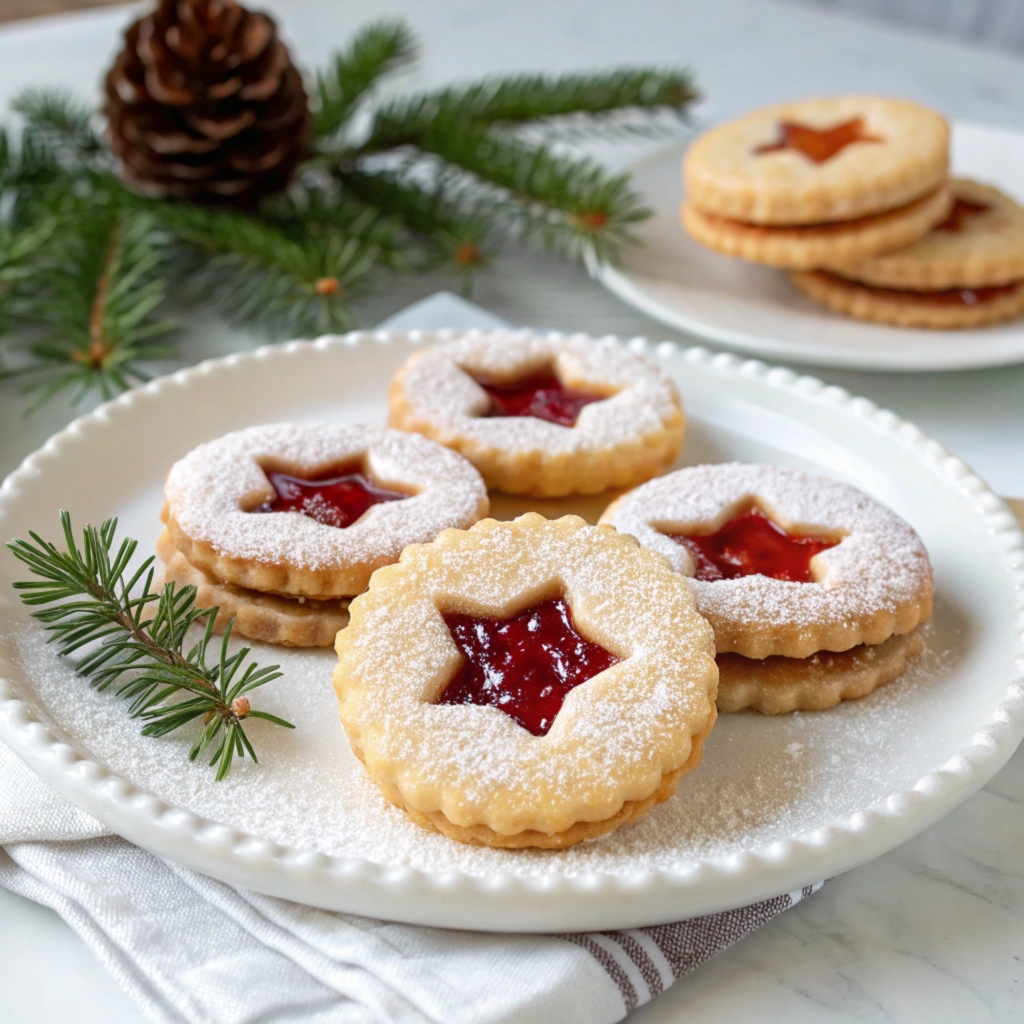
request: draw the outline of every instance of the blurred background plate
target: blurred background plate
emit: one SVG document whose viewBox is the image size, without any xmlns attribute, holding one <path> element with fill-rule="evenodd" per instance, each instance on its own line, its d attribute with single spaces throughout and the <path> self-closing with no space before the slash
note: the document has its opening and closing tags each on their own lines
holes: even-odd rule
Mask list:
<svg viewBox="0 0 1024 1024">
<path fill-rule="evenodd" d="M 634 183 L 656 215 L 638 228 L 643 247 L 628 251 L 621 267 L 600 266 L 591 261 L 591 274 L 627 303 L 665 323 L 708 340 L 760 356 L 823 366 L 874 370 L 925 371 L 976 368 L 1024 362 L 1024 320 L 972 330 L 936 331 L 890 327 L 857 321 L 832 312 L 804 297 L 789 282 L 785 272 L 722 256 L 700 246 L 683 231 L 678 217 L 682 195 L 681 162 L 686 147 L 675 147 L 633 165 Z M 996 185 L 1024 202 L 1024 133 L 991 126 L 958 122 L 953 127 L 952 172 Z"/>
</svg>

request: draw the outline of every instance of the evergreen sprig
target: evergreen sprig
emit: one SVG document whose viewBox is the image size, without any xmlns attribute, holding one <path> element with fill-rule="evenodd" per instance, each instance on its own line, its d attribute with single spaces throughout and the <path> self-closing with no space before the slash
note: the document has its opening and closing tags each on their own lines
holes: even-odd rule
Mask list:
<svg viewBox="0 0 1024 1024">
<path fill-rule="evenodd" d="M 416 42 L 409 28 L 402 22 L 384 21 L 368 27 L 354 37 L 348 47 L 332 57 L 328 67 L 317 75 L 315 92 L 317 108 L 314 112 L 313 130 L 317 139 L 334 135 L 349 119 L 358 104 L 382 78 L 411 62 L 416 52 Z"/>
<path fill-rule="evenodd" d="M 206 207 L 133 193 L 119 179 L 96 112 L 64 92 L 31 90 L 14 101 L 23 128 L 0 133 L 0 376 L 25 375 L 39 402 L 70 388 L 76 400 L 95 391 L 107 397 L 146 378 L 146 363 L 164 351 L 171 326 L 166 299 L 208 302 L 232 320 L 279 338 L 344 330 L 354 325 L 353 300 L 377 284 L 383 272 L 449 268 L 461 276 L 465 290 L 503 244 L 532 244 L 572 259 L 588 253 L 612 262 L 635 240 L 631 229 L 649 214 L 628 180 L 568 152 L 561 144 L 568 137 L 671 131 L 696 95 L 691 75 L 676 69 L 630 68 L 591 73 L 501 76 L 411 95 L 379 99 L 380 85 L 415 58 L 417 42 L 405 23 L 385 20 L 363 28 L 315 77 L 312 93 L 313 135 L 310 152 L 288 191 L 245 211 Z"/>
<path fill-rule="evenodd" d="M 611 175 L 592 161 L 558 155 L 545 145 L 531 145 L 502 134 L 485 124 L 437 122 L 421 136 L 420 147 L 472 175 L 479 187 L 497 187 L 516 213 L 513 219 L 522 238 L 539 238 L 547 249 L 577 258 L 589 246 L 600 259 L 613 259 L 630 238 L 629 228 L 649 214 L 630 187 L 629 175 Z"/>
<path fill-rule="evenodd" d="M 80 545 L 75 537 L 69 513 L 60 512 L 65 550 L 31 532 L 31 541 L 15 540 L 7 545 L 38 579 L 13 583 L 25 605 L 41 609 L 31 614 L 44 625 L 62 657 L 89 649 L 77 663 L 76 670 L 100 691 L 112 686 L 119 697 L 128 701 L 128 714 L 143 721 L 142 736 L 161 737 L 198 720 L 201 725 L 189 753 L 190 761 L 209 754 L 218 781 L 228 773 L 236 756 L 258 758 L 243 726 L 248 719 L 262 719 L 290 729 L 294 726 L 274 715 L 252 709 L 248 693 L 282 676 L 277 666 L 260 667 L 250 659 L 248 647 L 230 654 L 230 620 L 219 643 L 213 642 L 218 610 L 195 607 L 196 588 L 168 583 L 160 590 L 153 590 L 153 557 L 148 558 L 132 573 L 129 568 L 138 543 L 128 538 L 116 543 L 117 520 L 107 520 L 101 527 L 85 526 Z M 190 643 L 194 628 L 205 622 L 199 637 Z"/>
<path fill-rule="evenodd" d="M 47 142 L 54 155 L 72 162 L 102 157 L 103 149 L 101 139 L 94 129 L 95 113 L 87 104 L 77 100 L 66 90 L 55 91 L 28 89 L 12 101 L 12 110 L 22 116 L 32 127 L 30 137 Z"/>
<path fill-rule="evenodd" d="M 584 118 L 591 135 L 605 128 L 622 131 L 631 117 L 636 130 L 651 123 L 645 115 L 657 108 L 681 112 L 698 96 L 691 75 L 686 71 L 624 68 L 602 73 L 575 73 L 555 77 L 536 74 L 491 78 L 464 86 L 443 89 L 391 101 L 376 112 L 367 146 L 382 149 L 404 144 L 415 144 L 436 120 L 454 118 L 507 128 L 526 125 L 557 131 L 563 118 Z"/>
<path fill-rule="evenodd" d="M 174 324 L 158 312 L 169 288 L 163 265 L 169 239 L 152 213 L 120 205 L 111 197 L 102 203 L 95 194 L 88 197 L 68 196 L 47 213 L 52 232 L 31 250 L 32 266 L 21 265 L 21 287 L 14 287 L 13 300 L 18 319 L 42 331 L 24 347 L 29 360 L 1 375 L 31 375 L 37 405 L 62 391 L 73 388 L 77 400 L 95 388 L 105 399 L 147 378 L 145 363 L 169 352 L 164 337 Z"/>
<path fill-rule="evenodd" d="M 240 325 L 260 322 L 278 336 L 327 333 L 352 328 L 351 299 L 367 284 L 366 277 L 380 260 L 382 242 L 373 237 L 378 218 L 364 224 L 353 222 L 351 231 L 325 224 L 317 228 L 291 221 L 284 224 L 254 218 L 243 213 L 197 206 L 166 204 L 160 212 L 162 222 L 181 240 L 191 244 L 181 254 L 189 289 L 196 297 L 213 302 L 227 318 Z"/>
</svg>

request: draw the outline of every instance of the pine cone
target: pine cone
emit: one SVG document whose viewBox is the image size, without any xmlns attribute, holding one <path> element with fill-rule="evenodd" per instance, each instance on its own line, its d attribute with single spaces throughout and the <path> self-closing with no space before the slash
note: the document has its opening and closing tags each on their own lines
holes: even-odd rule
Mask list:
<svg viewBox="0 0 1024 1024">
<path fill-rule="evenodd" d="M 126 32 L 125 46 L 105 79 L 111 148 L 121 161 L 124 178 L 160 196 L 246 205 L 285 187 L 307 150 L 310 122 L 308 100 L 302 79 L 277 35 L 275 22 L 265 14 L 249 11 L 232 0 L 160 0 L 157 10 L 135 22 Z"/>
</svg>

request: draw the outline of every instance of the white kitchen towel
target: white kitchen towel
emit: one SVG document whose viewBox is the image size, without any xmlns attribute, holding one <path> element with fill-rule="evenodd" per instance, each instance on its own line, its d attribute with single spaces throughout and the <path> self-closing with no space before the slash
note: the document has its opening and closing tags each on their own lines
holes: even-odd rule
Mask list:
<svg viewBox="0 0 1024 1024">
<path fill-rule="evenodd" d="M 817 889 L 813 885 L 745 908 L 658 927 L 560 936 L 482 934 L 408 926 L 318 910 L 233 887 L 156 857 L 107 832 L 101 824 L 49 788 L 0 743 L 0 885 L 54 909 L 78 933 L 152 1020 L 170 1024 L 267 1024 L 278 1021 L 324 1024 L 379 1022 L 461 1024 L 611 1024 L 668 987 L 671 983 Z M 503 322 L 456 297 L 442 294 L 408 309 L 383 327 L 503 327 Z"/>
</svg>

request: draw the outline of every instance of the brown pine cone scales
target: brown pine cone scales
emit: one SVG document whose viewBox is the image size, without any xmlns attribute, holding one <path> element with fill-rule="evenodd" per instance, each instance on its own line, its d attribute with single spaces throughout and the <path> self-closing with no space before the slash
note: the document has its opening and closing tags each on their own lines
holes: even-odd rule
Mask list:
<svg viewBox="0 0 1024 1024">
<path fill-rule="evenodd" d="M 245 205 L 285 187 L 305 154 L 308 142 L 310 119 L 306 90 L 271 17 L 250 11 L 231 0 L 160 0 L 157 10 L 135 22 L 126 33 L 125 46 L 105 79 L 111 147 L 122 163 L 126 179 L 158 195 Z"/>
</svg>

